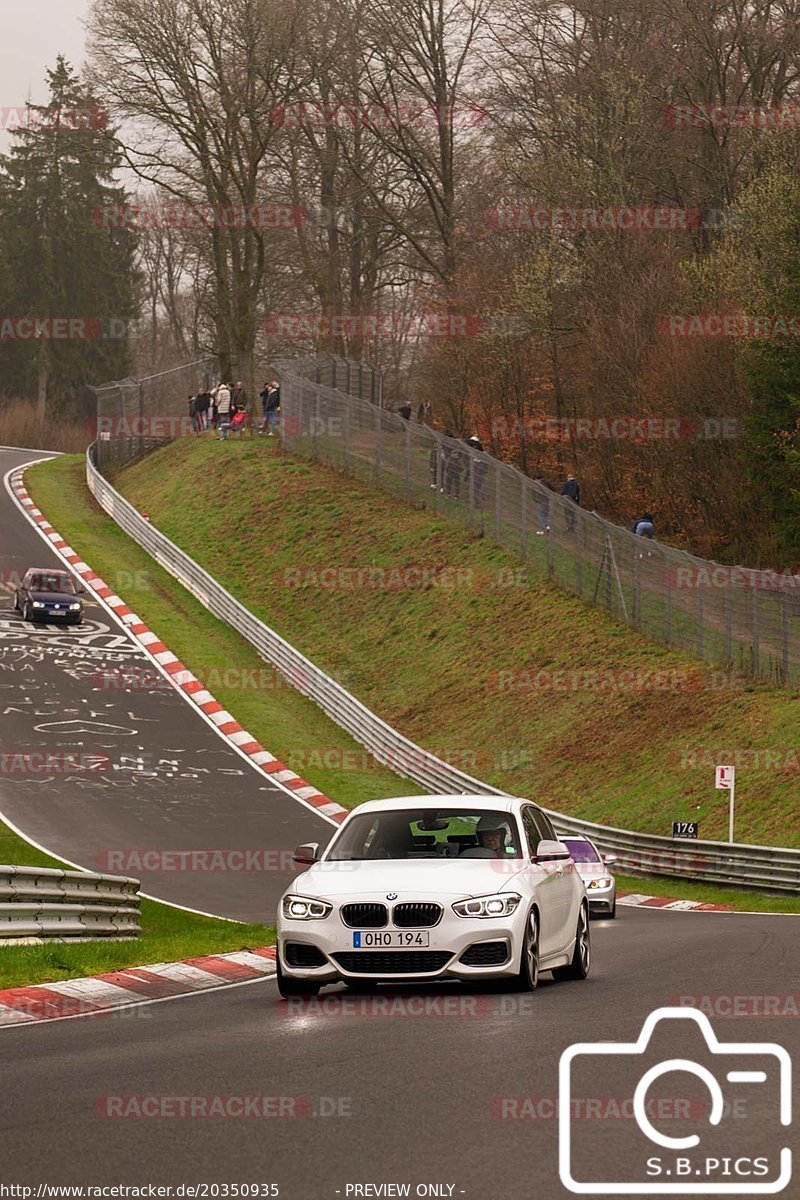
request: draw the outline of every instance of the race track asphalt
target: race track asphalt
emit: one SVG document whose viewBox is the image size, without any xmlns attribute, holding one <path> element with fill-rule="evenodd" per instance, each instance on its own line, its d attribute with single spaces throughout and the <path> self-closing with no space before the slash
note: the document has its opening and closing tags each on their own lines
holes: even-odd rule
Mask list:
<svg viewBox="0 0 800 1200">
<path fill-rule="evenodd" d="M 635 1041 L 646 1015 L 682 996 L 706 996 L 716 1012 L 738 995 L 751 1010 L 800 990 L 797 918 L 626 910 L 614 921 L 594 922 L 594 971 L 585 983 L 554 983 L 546 976 L 533 997 L 449 985 L 423 991 L 408 987 L 366 998 L 329 987 L 318 1002 L 281 1002 L 274 981 L 129 1010 L 124 1013 L 0 1031 L 4 1086 L 0 1106 L 4 1184 L 277 1183 L 285 1200 L 337 1200 L 350 1183 L 410 1183 L 455 1184 L 452 1194 L 488 1200 L 549 1200 L 567 1195 L 558 1175 L 558 1059 L 576 1041 Z M 632 1060 L 608 1053 L 584 1076 L 576 1073 L 575 1142 L 582 1178 L 640 1180 L 648 1156 L 672 1154 L 646 1142 L 620 1104 L 653 1056 Z M 796 1130 L 782 1130 L 778 1123 L 772 1063 L 768 1085 L 723 1085 L 731 1119 L 712 1131 L 705 1120 L 709 1094 L 694 1076 L 673 1076 L 654 1087 L 655 1126 L 672 1137 L 699 1131 L 703 1150 L 732 1155 L 769 1154 L 798 1142 Z M 147 1098 L 189 1098 L 270 1096 L 284 1117 L 103 1116 L 110 1111 L 141 1112 Z M 800 1057 L 800 1021 L 795 1017 L 712 1017 L 716 1036 L 728 1042 L 777 1042 Z M 655 1061 L 684 1055 L 713 1068 L 715 1061 L 684 1022 L 673 1022 L 654 1043 Z"/>
<path fill-rule="evenodd" d="M 83 627 L 29 626 L 13 609 L 13 583 L 30 566 L 64 565 L 0 487 L 0 755 L 0 814 L 35 842 L 85 869 L 136 875 L 145 893 L 200 911 L 242 920 L 271 921 L 285 884 L 295 876 L 287 853 L 303 841 L 327 842 L 336 827 L 272 783 L 225 742 L 158 673 L 148 657 L 104 608 L 89 602 Z M 141 869 L 141 852 L 245 850 L 258 852 L 255 869 L 240 870 L 246 859 L 229 855 L 222 870 L 175 869 L 177 864 L 203 864 L 199 858 L 145 858 L 159 869 Z M 0 475 L 41 455 L 0 450 Z M 45 753 L 58 764 L 55 773 L 24 767 L 21 756 Z M 119 870 L 119 862 L 132 862 L 137 869 Z M 130 682 L 124 690 L 119 686 L 121 671 Z M 79 770 L 68 765 L 77 758 Z"/>
</svg>

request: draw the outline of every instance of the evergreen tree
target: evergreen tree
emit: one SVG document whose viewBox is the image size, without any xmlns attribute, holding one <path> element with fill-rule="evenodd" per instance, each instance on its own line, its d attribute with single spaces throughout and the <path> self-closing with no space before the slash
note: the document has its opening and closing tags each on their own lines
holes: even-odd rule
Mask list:
<svg viewBox="0 0 800 1200">
<path fill-rule="evenodd" d="M 61 56 L 47 75 L 50 97 L 44 106 L 30 106 L 28 123 L 15 132 L 11 154 L 0 157 L 0 255 L 4 270 L 0 282 L 0 394 L 36 397 L 40 415 L 78 415 L 81 396 L 87 408 L 91 402 L 85 385 L 128 374 L 128 326 L 135 313 L 135 236 L 126 228 L 98 217 L 98 212 L 119 210 L 127 196 L 113 179 L 122 159 L 113 130 L 108 130 L 102 109 Z M 53 320 L 72 320 L 66 331 L 53 328 Z M 23 318 L 39 319 L 39 328 Z"/>
</svg>

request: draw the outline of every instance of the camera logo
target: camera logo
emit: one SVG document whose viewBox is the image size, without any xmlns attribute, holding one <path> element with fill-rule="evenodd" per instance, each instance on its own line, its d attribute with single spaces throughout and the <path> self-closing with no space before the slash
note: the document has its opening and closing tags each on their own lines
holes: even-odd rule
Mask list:
<svg viewBox="0 0 800 1200">
<path fill-rule="evenodd" d="M 571 1045 L 561 1056 L 559 1071 L 559 1167 L 561 1182 L 570 1192 L 587 1195 L 725 1195 L 776 1194 L 784 1189 L 792 1177 L 792 1153 L 780 1128 L 791 1125 L 791 1059 L 784 1047 L 771 1043 L 720 1043 L 707 1017 L 697 1009 L 661 1008 L 647 1016 L 636 1043 L 597 1042 Z M 609 1091 L 615 1096 L 630 1097 L 633 1119 L 615 1128 L 613 1140 L 602 1120 L 575 1120 L 581 1096 L 597 1096 Z M 667 1098 L 680 1119 L 670 1121 L 669 1133 L 658 1127 L 658 1116 Z M 682 1056 L 673 1057 L 677 1038 Z"/>
</svg>

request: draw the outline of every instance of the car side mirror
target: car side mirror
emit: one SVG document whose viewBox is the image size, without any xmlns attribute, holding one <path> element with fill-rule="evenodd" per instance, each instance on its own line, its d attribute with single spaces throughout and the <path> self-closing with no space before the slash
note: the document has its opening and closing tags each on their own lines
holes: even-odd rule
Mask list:
<svg viewBox="0 0 800 1200">
<path fill-rule="evenodd" d="M 307 843 L 299 846 L 295 849 L 292 856 L 294 863 L 300 866 L 313 866 L 319 859 L 319 843 Z"/>
<path fill-rule="evenodd" d="M 534 861 L 538 863 L 550 861 L 565 860 L 569 859 L 571 855 L 568 847 L 559 841 L 551 840 L 541 840 L 538 845 Z"/>
<path fill-rule="evenodd" d="M 613 854 L 610 854 L 601 856 L 603 861 L 606 865 L 611 866 L 617 863 L 618 859 L 617 855 Z"/>
</svg>

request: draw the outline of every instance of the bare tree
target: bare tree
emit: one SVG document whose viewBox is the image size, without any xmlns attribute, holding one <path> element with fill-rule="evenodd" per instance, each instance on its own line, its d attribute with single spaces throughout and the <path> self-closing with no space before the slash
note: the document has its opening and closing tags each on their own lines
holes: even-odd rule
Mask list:
<svg viewBox="0 0 800 1200">
<path fill-rule="evenodd" d="M 267 154 L 278 130 L 273 111 L 288 100 L 293 80 L 292 57 L 300 5 L 264 0 L 96 0 L 90 21 L 93 68 L 107 103 L 129 124 L 125 147 L 128 163 L 139 175 L 185 203 L 203 202 L 212 208 L 209 228 L 217 306 L 216 351 L 220 352 L 224 373 L 240 372 L 252 399 L 255 388 L 254 357 L 260 294 L 267 266 L 269 234 L 256 215 Z"/>
</svg>

